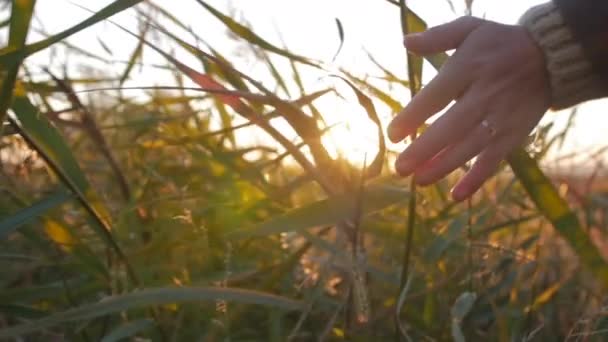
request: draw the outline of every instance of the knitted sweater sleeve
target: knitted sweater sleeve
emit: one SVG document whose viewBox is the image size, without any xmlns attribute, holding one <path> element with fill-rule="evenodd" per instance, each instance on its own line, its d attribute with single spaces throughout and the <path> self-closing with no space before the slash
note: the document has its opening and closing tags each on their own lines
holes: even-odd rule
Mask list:
<svg viewBox="0 0 608 342">
<path fill-rule="evenodd" d="M 532 8 L 525 13 L 520 20 L 520 24 L 527 28 L 533 38 L 543 50 L 551 86 L 552 100 L 552 108 L 557 109 L 566 108 L 588 100 L 595 99 L 608 96 L 608 0 L 555 0 Z"/>
</svg>

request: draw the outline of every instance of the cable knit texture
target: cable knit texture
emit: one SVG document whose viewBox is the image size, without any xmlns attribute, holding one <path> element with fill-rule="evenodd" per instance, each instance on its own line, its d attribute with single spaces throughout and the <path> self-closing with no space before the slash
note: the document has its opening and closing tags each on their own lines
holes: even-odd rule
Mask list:
<svg viewBox="0 0 608 342">
<path fill-rule="evenodd" d="M 557 109 L 563 109 L 591 99 L 595 99 L 608 95 L 608 89 L 595 72 L 581 45 L 574 37 L 573 33 L 566 24 L 560 11 L 554 3 L 550 2 L 532 8 L 525 13 L 520 20 L 520 24 L 527 28 L 533 38 L 543 50 L 550 79 L 552 98 L 552 108 Z"/>
</svg>

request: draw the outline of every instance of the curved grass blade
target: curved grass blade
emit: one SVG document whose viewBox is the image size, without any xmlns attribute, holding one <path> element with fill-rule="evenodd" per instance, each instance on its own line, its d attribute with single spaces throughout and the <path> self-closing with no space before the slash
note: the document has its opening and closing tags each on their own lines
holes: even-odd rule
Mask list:
<svg viewBox="0 0 608 342">
<path fill-rule="evenodd" d="M 7 237 L 22 226 L 41 216 L 51 209 L 64 203 L 73 197 L 70 194 L 62 189 L 22 210 L 0 221 L 0 239 L 3 239 Z"/>
<path fill-rule="evenodd" d="M 22 47 L 9 46 L 0 50 L 0 64 L 5 66 L 10 65 L 38 52 L 43 50 L 60 41 L 99 22 L 138 4 L 144 0 L 117 0 L 97 12 L 90 17 L 78 24 L 68 29 L 50 37 L 35 43 Z M 28 1 L 16 1 L 19 3 Z"/>
<path fill-rule="evenodd" d="M 133 69 L 137 62 L 142 56 L 145 43 L 144 44 L 145 37 L 149 29 L 149 23 L 147 22 L 142 30 L 141 34 L 136 47 L 134 50 L 122 75 L 119 82 L 119 85 L 122 86 L 129 77 Z"/>
<path fill-rule="evenodd" d="M 462 330 L 462 323 L 466 317 L 473 307 L 477 299 L 476 293 L 468 292 L 464 292 L 457 298 L 455 302 L 450 311 L 451 319 L 451 327 L 452 337 L 455 342 L 466 342 L 465 336 Z"/>
<path fill-rule="evenodd" d="M 291 211 L 254 227 L 234 232 L 226 236 L 230 239 L 236 240 L 245 238 L 265 236 L 285 232 L 297 231 L 315 227 L 334 224 L 351 216 L 357 205 L 354 193 L 347 193 L 328 198 Z M 380 184 L 368 186 L 365 190 L 365 196 L 361 205 L 361 214 L 367 215 L 383 209 L 407 199 L 409 192 L 399 187 Z"/>
<path fill-rule="evenodd" d="M 210 5 L 205 2 L 200 0 L 196 0 L 197 2 L 218 19 L 229 29 L 235 34 L 250 43 L 260 47 L 261 48 L 285 57 L 291 60 L 319 68 L 318 63 L 302 56 L 297 55 L 273 45 L 255 33 L 247 27 L 237 22 L 228 16 L 225 15 Z"/>
<path fill-rule="evenodd" d="M 290 311 L 303 309 L 305 305 L 301 302 L 278 296 L 261 292 L 239 289 L 204 287 L 179 287 L 177 288 L 159 288 L 142 290 L 123 295 L 108 297 L 99 302 L 64 311 L 39 320 L 0 330 L 0 338 L 18 337 L 65 323 L 89 320 L 100 317 L 132 309 L 185 302 L 189 303 L 201 301 L 214 301 L 220 298 L 224 300 L 238 303 L 268 306 Z"/>
<path fill-rule="evenodd" d="M 154 321 L 150 319 L 142 319 L 132 322 L 130 322 L 122 326 L 121 326 L 102 338 L 100 342 L 118 342 L 122 340 L 130 337 L 149 328 L 153 325 Z"/>
<path fill-rule="evenodd" d="M 319 167 L 328 167 L 331 163 L 331 159 L 321 141 L 322 135 L 315 119 L 307 115 L 299 108 L 286 101 L 282 100 L 273 93 L 264 87 L 261 83 L 236 69 L 222 59 L 210 55 L 187 43 L 161 27 L 155 28 L 172 38 L 185 49 L 197 57 L 205 61 L 207 65 L 214 64 L 220 69 L 225 76 L 231 75 L 231 79 L 244 79 L 253 85 L 261 91 L 275 108 L 280 111 L 285 120 L 291 125 L 296 132 L 304 141 L 308 146 L 313 157 Z M 209 87 L 212 85 L 206 83 L 219 83 L 208 75 L 199 73 L 184 65 L 162 51 L 152 45 L 151 47 L 155 50 L 167 58 L 183 72 L 202 87 Z M 259 112 L 260 105 L 254 101 L 251 104 L 251 108 L 242 106 L 240 110 L 235 109 L 233 105 L 229 104 L 237 113 L 243 115 L 244 110 L 254 114 Z M 327 190 L 332 188 L 326 184 L 321 184 Z M 259 126 L 267 131 L 274 128 Z M 303 160 L 301 156 L 294 155 L 296 159 Z M 291 148 L 282 143 L 287 149 Z M 314 177 L 320 180 L 320 177 L 316 176 Z M 201 83 L 196 79 L 201 79 Z M 220 83 L 219 87 L 223 87 Z"/>
<path fill-rule="evenodd" d="M 340 41 L 338 48 L 331 61 L 335 61 L 338 56 L 343 48 L 345 36 L 344 29 L 342 23 L 339 18 L 335 18 L 337 28 Z"/>
<path fill-rule="evenodd" d="M 404 106 L 387 93 L 376 87 L 372 85 L 364 79 L 359 78 L 345 70 L 341 70 L 351 81 L 361 87 L 363 87 L 372 94 L 375 98 L 379 100 L 389 107 L 393 113 L 397 113 L 401 111 Z"/>
<path fill-rule="evenodd" d="M 366 169 L 365 178 L 372 178 L 381 174 L 382 169 L 386 152 L 386 147 L 383 129 L 372 100 L 347 79 L 340 76 L 334 76 L 346 82 L 351 89 L 355 92 L 359 103 L 365 110 L 369 118 L 377 127 L 378 141 L 378 152 L 371 164 Z"/>
<path fill-rule="evenodd" d="M 59 90 L 63 92 L 73 107 L 81 113 L 80 123 L 91 139 L 95 144 L 107 161 L 115 176 L 124 199 L 128 201 L 131 197 L 131 192 L 129 184 L 113 152 L 109 146 L 107 140 L 101 132 L 97 123 L 92 113 L 82 103 L 70 84 L 54 75 L 48 68 L 46 71 L 58 86 Z"/>
<path fill-rule="evenodd" d="M 111 249 L 115 251 L 119 258 L 125 265 L 133 282 L 138 283 L 137 278 L 122 250 L 112 236 L 109 214 L 90 185 L 67 144 L 59 133 L 28 99 L 23 89 L 17 89 L 12 108 L 16 117 L 11 119 L 24 138 L 44 159 L 49 166 L 74 194 L 80 203 L 90 215 L 90 222 L 93 229 Z"/>
<path fill-rule="evenodd" d="M 225 95 L 221 95 L 222 92 L 229 93 L 223 85 L 208 75 L 199 72 L 180 62 L 170 55 L 149 42 L 145 41 L 145 44 L 160 54 L 175 66 L 181 72 L 202 88 L 210 92 L 214 91 L 220 95 L 215 96 L 225 104 L 232 108 L 236 112 L 245 118 L 253 122 L 267 133 L 287 150 L 304 170 L 310 174 L 321 186 L 328 193 L 332 193 L 334 186 L 327 179 L 295 145 L 273 126 L 267 121 L 265 117 L 255 111 L 237 96 Z M 259 97 L 267 99 L 278 109 L 302 113 L 298 108 L 287 102 L 279 99 L 270 92 L 265 91 L 265 96 Z M 318 145 L 308 144 L 313 152 L 315 147 L 323 148 L 320 139 L 320 134 L 313 134 L 312 138 L 318 138 Z M 308 116 L 298 117 L 303 120 L 308 120 L 304 123 L 310 124 L 307 128 L 317 124 Z M 117 27 L 131 35 L 137 37 L 136 35 L 123 27 L 114 23 Z M 262 88 L 260 84 L 251 78 L 247 78 L 248 81 L 259 85 L 258 88 Z M 240 77 L 245 77 L 245 75 L 232 68 L 232 72 L 238 73 Z M 301 137 L 311 137 L 311 135 L 301 134 L 298 132 Z M 246 92 L 241 92 L 245 98 Z M 161 28 L 158 28 L 165 33 L 167 32 Z M 323 149 L 328 158 L 327 151 Z M 295 129 L 298 125 L 293 125 Z M 212 55 L 208 57 L 213 59 Z"/>
</svg>

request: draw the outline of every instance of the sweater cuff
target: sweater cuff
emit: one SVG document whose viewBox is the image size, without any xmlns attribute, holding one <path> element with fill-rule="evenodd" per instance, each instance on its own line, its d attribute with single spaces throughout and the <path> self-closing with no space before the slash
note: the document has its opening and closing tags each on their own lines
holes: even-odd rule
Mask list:
<svg viewBox="0 0 608 342">
<path fill-rule="evenodd" d="M 566 24 L 560 11 L 552 1 L 532 8 L 525 13 L 520 20 L 520 25 L 525 27 L 542 50 L 544 54 L 551 87 L 552 109 L 563 109 L 591 99 L 599 98 L 607 94 L 606 88 L 594 71 L 591 63 L 587 58 L 580 43 L 576 41 L 570 29 Z"/>
</svg>

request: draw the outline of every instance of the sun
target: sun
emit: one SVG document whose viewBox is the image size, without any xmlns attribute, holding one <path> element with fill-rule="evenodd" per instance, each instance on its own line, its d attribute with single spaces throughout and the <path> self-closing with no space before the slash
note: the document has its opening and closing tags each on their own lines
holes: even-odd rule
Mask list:
<svg viewBox="0 0 608 342">
<path fill-rule="evenodd" d="M 341 121 L 335 120 L 333 121 L 326 118 L 327 125 L 330 127 L 326 134 L 322 137 L 322 142 L 332 158 L 342 158 L 354 165 L 362 167 L 365 163 L 369 164 L 374 158 L 378 152 L 378 143 L 377 126 L 362 113 L 360 107 L 357 111 L 351 112 L 347 119 L 341 118 Z"/>
</svg>

